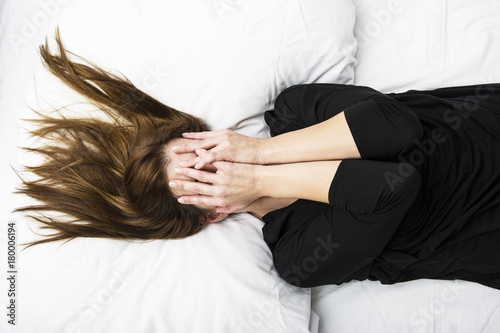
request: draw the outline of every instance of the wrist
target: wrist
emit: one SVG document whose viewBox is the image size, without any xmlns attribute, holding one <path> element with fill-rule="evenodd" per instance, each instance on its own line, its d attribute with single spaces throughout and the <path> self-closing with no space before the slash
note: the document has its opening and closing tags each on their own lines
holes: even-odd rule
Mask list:
<svg viewBox="0 0 500 333">
<path fill-rule="evenodd" d="M 261 197 L 267 197 L 269 196 L 268 185 L 268 181 L 266 181 L 267 176 L 266 175 L 267 167 L 263 165 L 255 165 L 254 168 L 254 184 L 255 188 L 254 189 L 258 196 Z"/>
<path fill-rule="evenodd" d="M 341 161 L 319 161 L 317 162 L 310 162 L 256 166 L 255 177 L 255 186 L 261 198 L 263 196 L 277 198 L 296 198 L 328 203 L 328 198 L 330 185 L 336 173 L 338 166 Z"/>
<path fill-rule="evenodd" d="M 256 165 L 255 178 L 256 190 L 259 194 L 260 197 L 285 198 L 291 198 L 292 194 L 288 191 L 291 179 L 287 178 L 290 176 L 289 170 L 295 166 L 290 165 L 273 164 L 269 165 Z"/>
<path fill-rule="evenodd" d="M 276 136 L 260 140 L 258 151 L 259 164 L 264 165 L 279 164 L 295 162 L 296 155 L 291 159 L 289 155 L 288 145 L 291 144 L 285 140 L 283 140 L 280 136 Z"/>
<path fill-rule="evenodd" d="M 258 138 L 256 142 L 255 149 L 255 163 L 259 165 L 263 165 L 270 164 L 271 162 L 268 155 L 268 143 L 270 139 L 271 138 Z"/>
</svg>

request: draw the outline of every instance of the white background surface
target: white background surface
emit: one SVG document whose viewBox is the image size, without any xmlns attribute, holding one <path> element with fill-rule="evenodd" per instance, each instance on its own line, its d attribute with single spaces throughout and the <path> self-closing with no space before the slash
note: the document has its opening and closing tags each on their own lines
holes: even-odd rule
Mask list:
<svg viewBox="0 0 500 333">
<path fill-rule="evenodd" d="M 18 319 L 24 326 L 17 332 L 106 332 L 151 331 L 176 332 L 176 324 L 192 332 L 224 332 L 228 326 L 235 331 L 277 332 L 286 331 L 285 318 L 300 324 L 295 326 L 304 329 L 309 318 L 309 291 L 284 286 L 275 275 L 267 248 L 259 237 L 261 222 L 246 214 L 192 238 L 187 245 L 170 246 L 161 241 L 148 244 L 126 244 L 115 241 L 84 239 L 73 241 L 61 247 L 54 243 L 19 255 Z M 204 112 L 191 104 L 202 98 L 191 92 L 205 87 L 209 92 L 199 105 L 228 105 L 209 98 L 230 79 L 234 83 L 242 74 L 233 71 L 250 64 L 232 64 L 233 70 L 222 73 L 217 66 L 209 66 L 214 58 L 209 56 L 198 73 L 208 73 L 204 82 L 197 82 L 196 72 L 175 74 L 156 65 L 164 61 L 174 63 L 182 59 L 174 54 L 156 52 L 154 46 L 166 47 L 166 37 L 177 38 L 180 30 L 160 30 L 152 28 L 157 23 L 185 19 L 179 13 L 146 10 L 138 3 L 160 5 L 161 1 L 96 1 L 60 0 L 58 9 L 39 5 L 48 1 L 3 0 L 1 28 L 0 57 L 1 214 L 2 224 L 15 219 L 22 241 L 32 237 L 23 217 L 11 215 L 10 211 L 24 201 L 9 194 L 17 182 L 9 164 L 16 168 L 25 157 L 17 147 L 25 140 L 19 118 L 30 114 L 24 103 L 33 98 L 32 83 L 35 75 L 44 83 L 38 88 L 57 97 L 66 96 L 66 92 L 58 94 L 52 88 L 57 85 L 41 74 L 36 48 L 56 22 L 60 22 L 63 41 L 66 34 L 68 48 L 106 68 L 120 70 L 141 88 L 181 109 L 191 108 Z M 500 8 L 497 0 L 378 0 L 355 0 L 357 11 L 356 35 L 359 40 L 355 83 L 371 86 L 384 92 L 439 88 L 443 86 L 500 81 L 500 68 L 496 62 L 500 57 Z M 500 291 L 467 282 L 419 280 L 390 286 L 368 281 L 312 289 L 312 307 L 320 316 L 320 332 L 496 332 L 500 330 Z M 267 108 L 280 89 L 297 82 L 299 77 L 312 73 L 310 81 L 349 80 L 351 73 L 336 68 L 326 72 L 312 64 L 292 67 L 297 70 L 282 68 L 275 77 L 276 69 L 269 64 L 260 68 L 270 73 L 266 83 L 256 81 L 255 88 L 267 85 L 259 98 L 238 104 Z M 287 56 L 292 59 L 298 49 L 316 50 L 325 56 L 348 53 L 340 43 L 328 53 L 318 47 L 325 38 L 309 39 L 310 43 L 293 42 L 291 33 Z M 237 21 L 239 12 L 230 10 L 238 1 L 212 1 L 215 17 L 233 14 Z M 257 115 L 239 126 L 263 135 Z M 270 31 L 282 30 L 285 18 L 276 11 Z M 346 27 L 348 14 L 324 23 Z M 219 74 L 227 76 L 219 84 L 208 85 L 209 78 Z M 4 308 L 6 280 L 2 278 L 0 284 L 2 296 L 0 306 Z M 190 86 L 169 84 L 179 78 L 189 80 Z M 4 39 L 6 31 L 16 32 L 20 39 Z M 258 58 L 274 59 L 263 51 L 252 56 Z M 182 101 L 176 97 L 185 90 L 190 98 Z M 3 249 L 5 242 L 5 229 L 0 231 Z M 206 264 L 188 265 L 193 258 Z M 2 319 L 0 332 L 6 331 L 7 327 Z M 44 23 L 42 12 L 48 13 L 48 21 Z M 274 44 L 264 44 L 268 53 Z M 1 259 L 0 266 L 4 273 L 5 260 Z M 102 24 L 109 24 L 106 29 L 96 29 Z M 163 86 L 168 88 L 164 96 L 160 92 Z M 227 126 L 214 120 L 214 126 Z M 185 48 L 194 46 L 186 41 Z M 296 5 L 307 1 L 294 1 Z"/>
</svg>

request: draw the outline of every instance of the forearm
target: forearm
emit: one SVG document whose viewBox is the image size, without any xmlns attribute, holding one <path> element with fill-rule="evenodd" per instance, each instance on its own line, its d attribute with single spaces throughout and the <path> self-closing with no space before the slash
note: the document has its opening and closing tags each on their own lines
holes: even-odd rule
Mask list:
<svg viewBox="0 0 500 333">
<path fill-rule="evenodd" d="M 396 99 L 365 87 L 330 85 L 303 85 L 286 90 L 277 100 L 274 110 L 266 112 L 266 121 L 269 125 L 273 138 L 264 140 L 261 151 L 261 161 L 269 163 L 287 163 L 320 160 L 356 159 L 378 159 L 396 156 L 416 142 L 423 134 L 422 127 L 416 114 L 407 106 Z"/>
<path fill-rule="evenodd" d="M 279 98 L 275 110 L 266 112 L 266 121 L 269 125 L 273 137 L 266 139 L 249 138 L 228 130 L 215 132 L 185 133 L 183 137 L 197 140 L 172 149 L 177 153 L 197 152 L 197 157 L 181 166 L 200 169 L 215 161 L 225 161 L 258 164 L 281 164 L 316 161 L 352 159 L 381 159 L 396 156 L 413 145 L 423 134 L 422 126 L 417 116 L 410 108 L 394 99 L 376 92 L 368 91 L 368 97 L 364 94 L 346 93 L 347 97 L 343 99 L 342 94 L 328 91 L 320 95 L 310 92 L 297 99 L 292 90 L 283 97 Z M 362 101 L 356 103 L 357 95 Z M 284 103 L 290 99 L 290 105 Z"/>
<path fill-rule="evenodd" d="M 347 159 L 359 159 L 360 155 L 344 115 L 344 111 L 329 119 L 315 125 L 295 131 L 286 133 L 267 139 L 262 139 L 259 149 L 259 159 L 262 164 L 281 164 L 299 162 L 336 160 Z"/>
<path fill-rule="evenodd" d="M 313 162 L 273 165 L 259 165 L 225 162 L 214 162 L 213 166 L 217 169 L 217 172 L 212 172 L 190 168 L 176 168 L 175 173 L 184 179 L 171 179 L 168 185 L 178 191 L 183 190 L 185 194 L 181 194 L 178 202 L 186 204 L 194 204 L 207 207 L 218 207 L 217 212 L 223 212 L 227 213 L 249 211 L 262 215 L 269 211 L 278 209 L 287 206 L 297 199 L 301 199 L 329 203 L 329 195 L 330 187 L 341 161 L 320 161 Z"/>
<path fill-rule="evenodd" d="M 341 161 L 322 161 L 275 165 L 259 166 L 256 168 L 255 183 L 255 190 L 260 197 L 287 198 L 294 199 L 292 198 L 304 199 L 326 203 L 329 203 L 328 198 L 330 185 L 336 173 L 338 167 Z"/>
</svg>

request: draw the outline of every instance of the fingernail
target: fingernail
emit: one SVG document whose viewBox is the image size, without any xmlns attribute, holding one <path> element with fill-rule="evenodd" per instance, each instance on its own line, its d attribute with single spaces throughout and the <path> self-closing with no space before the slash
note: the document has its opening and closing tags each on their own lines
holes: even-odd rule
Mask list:
<svg viewBox="0 0 500 333">
<path fill-rule="evenodd" d="M 185 166 L 187 163 L 187 161 L 182 161 L 184 162 L 180 162 L 179 165 L 181 166 Z"/>
<path fill-rule="evenodd" d="M 183 171 L 179 168 L 175 168 L 174 171 L 176 174 L 181 174 L 182 172 Z"/>
<path fill-rule="evenodd" d="M 200 169 L 201 165 L 200 164 L 196 164 L 195 167 L 195 169 Z"/>
<path fill-rule="evenodd" d="M 198 155 L 202 152 L 201 151 L 200 149 L 196 149 L 195 153 Z"/>
<path fill-rule="evenodd" d="M 179 150 L 180 148 L 180 146 L 173 146 L 172 149 L 174 152 Z"/>
<path fill-rule="evenodd" d="M 186 203 L 185 202 L 184 199 L 180 198 L 178 198 L 178 202 L 182 204 Z"/>
<path fill-rule="evenodd" d="M 169 182 L 169 186 L 174 188 L 178 186 L 177 185 L 175 182 L 171 181 Z"/>
</svg>

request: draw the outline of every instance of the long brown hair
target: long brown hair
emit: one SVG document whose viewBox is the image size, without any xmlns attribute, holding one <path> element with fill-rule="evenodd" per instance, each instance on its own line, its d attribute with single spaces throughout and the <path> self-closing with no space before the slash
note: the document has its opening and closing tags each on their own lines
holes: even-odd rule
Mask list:
<svg viewBox="0 0 500 333">
<path fill-rule="evenodd" d="M 70 61 L 60 39 L 59 31 L 55 30 L 58 54 L 51 54 L 47 40 L 40 47 L 40 53 L 45 67 L 67 85 L 86 98 L 112 120 L 100 120 L 92 117 L 82 118 L 53 117 L 37 112 L 41 118 L 29 120 L 41 126 L 29 133 L 33 136 L 48 140 L 47 144 L 37 148 L 29 147 L 23 149 L 44 156 L 44 164 L 26 167 L 26 171 L 38 176 L 35 180 L 22 179 L 22 183 L 16 193 L 26 194 L 42 203 L 16 209 L 17 212 L 32 212 L 29 216 L 42 224 L 41 229 L 50 229 L 56 232 L 43 239 L 29 243 L 29 246 L 57 240 L 70 240 L 76 237 L 99 237 L 125 239 L 150 239 L 183 238 L 199 232 L 208 213 L 194 206 L 180 205 L 169 189 L 165 165 L 169 159 L 166 153 L 165 144 L 187 131 L 202 131 L 210 129 L 202 120 L 167 106 L 136 88 L 128 79 L 116 76 L 82 59 L 83 63 Z M 70 217 L 65 219 L 51 216 L 50 212 L 57 212 Z"/>
</svg>

